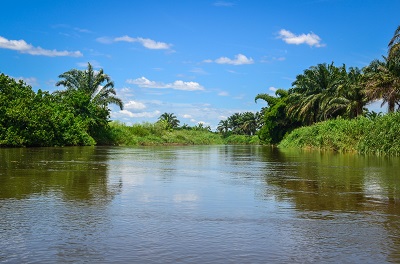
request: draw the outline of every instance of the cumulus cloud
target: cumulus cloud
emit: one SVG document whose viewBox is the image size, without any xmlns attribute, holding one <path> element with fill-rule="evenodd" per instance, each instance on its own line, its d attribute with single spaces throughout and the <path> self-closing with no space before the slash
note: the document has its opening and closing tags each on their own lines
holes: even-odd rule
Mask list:
<svg viewBox="0 0 400 264">
<path fill-rule="evenodd" d="M 127 35 L 125 35 L 125 36 L 113 38 L 107 37 L 100 37 L 96 39 L 99 42 L 105 44 L 110 44 L 116 42 L 124 42 L 135 43 L 135 42 L 139 43 L 144 47 L 148 49 L 162 49 L 167 50 L 171 49 L 172 45 L 167 43 L 163 42 L 156 41 L 148 38 L 136 37 L 138 38 L 133 38 Z"/>
<path fill-rule="evenodd" d="M 204 89 L 204 87 L 199 84 L 200 83 L 194 82 L 186 82 L 179 80 L 175 81 L 172 83 L 167 83 L 152 81 L 144 77 L 139 77 L 141 78 L 133 79 L 128 79 L 126 82 L 130 84 L 134 84 L 140 86 L 138 87 L 147 88 L 169 89 L 171 89 L 189 91 L 205 90 Z"/>
<path fill-rule="evenodd" d="M 27 84 L 33 87 L 39 85 L 37 78 L 33 77 L 13 77 L 9 76 L 12 78 L 16 80 L 21 80 Z"/>
<path fill-rule="evenodd" d="M 145 109 L 146 108 L 145 104 L 144 104 L 141 102 L 139 102 L 131 100 L 131 101 L 127 102 L 129 103 L 124 104 L 124 108 L 126 109 L 141 110 Z"/>
<path fill-rule="evenodd" d="M 285 42 L 288 44 L 296 44 L 294 45 L 306 44 L 310 46 L 320 47 L 324 47 L 326 45 L 321 43 L 321 38 L 317 35 L 312 32 L 307 34 L 296 35 L 288 30 L 283 29 L 279 31 L 279 35 L 278 38 L 280 38 Z"/>
<path fill-rule="evenodd" d="M 247 58 L 245 55 L 241 54 L 236 54 L 238 55 L 235 55 L 234 59 L 231 59 L 227 57 L 221 57 L 213 61 L 211 60 L 207 60 L 203 61 L 208 63 L 210 62 L 214 62 L 220 64 L 240 65 L 247 64 L 253 64 L 254 62 L 255 61 L 251 58 Z"/>
<path fill-rule="evenodd" d="M 54 50 L 56 49 L 50 50 L 44 49 L 40 47 L 35 47 L 23 40 L 9 40 L 1 36 L 0 37 L 0 48 L 6 49 L 15 50 L 21 53 L 33 55 L 46 56 L 52 57 L 63 56 L 80 57 L 84 55 L 79 51 L 62 51 Z"/>
<path fill-rule="evenodd" d="M 118 112 L 124 116 L 127 116 L 133 118 L 152 118 L 157 117 L 159 116 L 161 112 L 157 110 L 152 112 L 144 112 L 134 113 L 128 110 L 121 110 Z"/>
<path fill-rule="evenodd" d="M 151 39 L 138 37 L 139 38 L 133 38 L 126 35 L 125 36 L 119 37 L 114 39 L 114 41 L 118 42 L 122 41 L 127 42 L 137 42 L 141 44 L 146 48 L 151 49 L 170 49 L 171 47 L 171 45 L 163 42 L 158 42 Z"/>
<path fill-rule="evenodd" d="M 273 92 L 275 92 L 279 89 L 274 87 L 270 86 L 272 87 L 269 87 L 269 90 Z"/>
</svg>

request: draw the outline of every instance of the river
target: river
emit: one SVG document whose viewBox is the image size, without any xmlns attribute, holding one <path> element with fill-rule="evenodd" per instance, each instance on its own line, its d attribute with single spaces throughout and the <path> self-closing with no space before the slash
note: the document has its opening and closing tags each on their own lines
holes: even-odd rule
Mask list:
<svg viewBox="0 0 400 264">
<path fill-rule="evenodd" d="M 0 149 L 0 263 L 400 263 L 400 158 L 367 156 L 321 152 L 280 150 L 261 146 L 178 146 L 174 147 L 81 147 Z"/>
</svg>

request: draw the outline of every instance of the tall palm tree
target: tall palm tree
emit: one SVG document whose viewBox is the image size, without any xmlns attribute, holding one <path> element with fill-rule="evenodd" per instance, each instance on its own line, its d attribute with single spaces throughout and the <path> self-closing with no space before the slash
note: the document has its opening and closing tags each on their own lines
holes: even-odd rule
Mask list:
<svg viewBox="0 0 400 264">
<path fill-rule="evenodd" d="M 168 113 L 164 112 L 159 118 L 159 121 L 167 123 L 166 124 L 167 128 L 172 129 L 176 128 L 178 127 L 180 122 L 177 118 L 173 113 Z"/>
<path fill-rule="evenodd" d="M 242 133 L 241 128 L 242 121 L 242 117 L 240 113 L 234 113 L 233 115 L 229 116 L 227 120 L 229 124 L 229 126 L 233 133 L 237 134 L 241 134 Z"/>
<path fill-rule="evenodd" d="M 347 73 L 344 65 L 342 68 L 342 74 L 340 82 L 340 85 L 338 85 L 336 91 L 333 91 L 333 96 L 328 97 L 322 102 L 322 107 L 327 116 L 336 116 L 340 115 L 351 119 L 362 115 L 369 100 L 365 93 L 364 87 L 362 84 L 362 72 L 359 68 L 355 68 L 351 67 Z"/>
<path fill-rule="evenodd" d="M 253 135 L 256 133 L 257 127 L 257 122 L 256 115 L 252 112 L 245 112 L 240 116 L 242 116 L 241 120 L 242 120 L 241 129 L 245 135 Z"/>
<path fill-rule="evenodd" d="M 229 130 L 230 126 L 229 125 L 229 121 L 227 120 L 221 120 L 218 124 L 217 130 L 221 133 L 226 134 Z"/>
<path fill-rule="evenodd" d="M 400 26 L 398 26 L 394 33 L 394 34 L 388 45 L 388 59 L 390 60 L 396 57 L 399 57 L 400 55 Z"/>
<path fill-rule="evenodd" d="M 295 81 L 292 83 L 293 87 L 289 91 L 288 104 L 287 108 L 289 115 L 297 119 L 301 120 L 308 125 L 331 118 L 331 114 L 323 109 L 323 102 L 328 100 L 335 95 L 334 94 L 341 82 L 342 69 L 334 66 L 333 63 L 328 65 L 324 63 L 313 66 L 306 70 L 305 70 L 303 74 L 297 76 Z"/>
<path fill-rule="evenodd" d="M 89 62 L 87 70 L 81 71 L 83 70 L 72 69 L 58 76 L 63 79 L 56 83 L 56 86 L 63 86 L 67 89 L 63 91 L 58 91 L 57 93 L 62 95 L 76 92 L 80 92 L 90 97 L 90 102 L 97 106 L 104 108 L 107 108 L 109 104 L 114 104 L 118 106 L 122 110 L 123 108 L 123 104 L 121 99 L 115 96 L 116 92 L 114 88 L 114 84 L 109 76 L 103 72 L 103 68 L 98 71 L 95 71 Z"/>
<path fill-rule="evenodd" d="M 400 59 L 389 59 L 383 56 L 383 61 L 377 60 L 372 61 L 369 66 L 364 68 L 364 83 L 366 91 L 366 94 L 370 100 L 378 100 L 382 99 L 382 106 L 387 103 L 388 105 L 388 112 L 390 113 L 395 111 L 396 105 L 400 106 L 399 105 L 400 99 Z"/>
</svg>

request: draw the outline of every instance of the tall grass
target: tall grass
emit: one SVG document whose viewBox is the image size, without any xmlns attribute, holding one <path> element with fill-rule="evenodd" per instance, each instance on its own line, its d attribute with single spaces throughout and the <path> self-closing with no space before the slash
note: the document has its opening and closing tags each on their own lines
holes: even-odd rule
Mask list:
<svg viewBox="0 0 400 264">
<path fill-rule="evenodd" d="M 118 122 L 111 122 L 109 128 L 101 133 L 96 140 L 99 145 L 110 145 L 133 146 L 175 145 L 211 145 L 234 144 L 258 144 L 260 143 L 257 136 L 252 137 L 241 135 L 233 135 L 225 138 L 220 134 L 211 132 L 205 129 L 194 130 L 184 129 L 175 130 L 167 129 L 162 123 L 149 123 L 135 124 L 131 126 Z"/>
<path fill-rule="evenodd" d="M 298 128 L 288 135 L 280 142 L 279 147 L 284 148 L 303 148 L 325 150 L 332 150 L 340 152 L 356 152 L 366 154 L 391 155 L 400 155 L 400 113 L 387 114 L 389 115 L 380 116 L 370 119 L 363 117 L 351 120 L 337 119 L 323 122 L 307 127 Z"/>
</svg>

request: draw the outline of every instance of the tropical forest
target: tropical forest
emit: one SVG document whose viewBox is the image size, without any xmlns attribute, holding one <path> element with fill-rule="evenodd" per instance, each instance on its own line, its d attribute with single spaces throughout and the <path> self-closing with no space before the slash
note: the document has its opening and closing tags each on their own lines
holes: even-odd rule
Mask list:
<svg viewBox="0 0 400 264">
<path fill-rule="evenodd" d="M 110 119 L 110 105 L 115 105 L 123 110 L 123 101 L 117 96 L 113 81 L 103 70 L 95 71 L 89 62 L 86 70 L 71 69 L 59 75 L 59 81 L 55 84 L 60 89 L 52 93 L 40 89 L 36 91 L 22 81 L 17 81 L 4 73 L 0 74 L 0 147 L 37 147 L 60 146 L 111 145 L 184 145 L 217 144 L 265 144 L 278 147 L 326 150 L 384 155 L 400 155 L 400 25 L 388 43 L 388 51 L 382 58 L 374 60 L 363 68 L 351 67 L 330 62 L 312 66 L 297 75 L 290 89 L 278 89 L 275 94 L 261 93 L 255 95 L 255 103 L 263 100 L 267 104 L 256 113 L 250 112 L 236 113 L 220 121 L 215 131 L 201 123 L 191 126 L 180 122 L 174 113 L 163 113 L 155 123 L 145 123 L 128 125 Z M 378 102 L 388 110 L 384 113 L 371 111 L 366 107 L 373 102 Z"/>
</svg>

